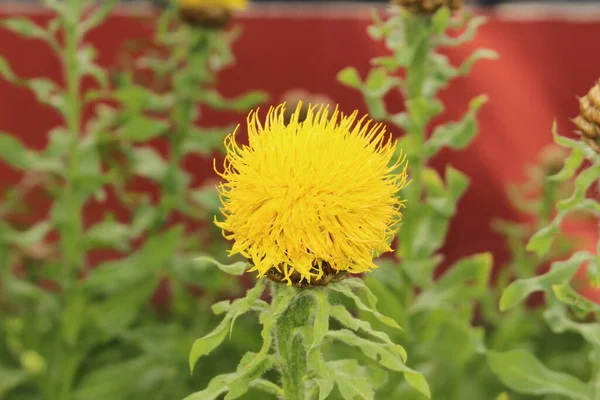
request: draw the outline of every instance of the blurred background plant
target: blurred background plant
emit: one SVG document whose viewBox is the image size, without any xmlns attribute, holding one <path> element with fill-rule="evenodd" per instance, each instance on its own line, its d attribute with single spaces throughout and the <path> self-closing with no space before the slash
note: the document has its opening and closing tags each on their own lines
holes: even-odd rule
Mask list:
<svg viewBox="0 0 600 400">
<path fill-rule="evenodd" d="M 47 146 L 40 151 L 25 147 L 13 134 L 0 134 L 0 160 L 23 173 L 21 183 L 6 193 L 0 207 L 0 399 L 179 399 L 205 384 L 208 374 L 201 367 L 190 377 L 187 360 L 192 341 L 211 324 L 214 318 L 207 308 L 216 300 L 239 295 L 244 285 L 219 278 L 212 263 L 192 260 L 207 254 L 224 257 L 224 241 L 209 227 L 219 201 L 213 186 L 192 181 L 186 169 L 221 150 L 222 139 L 232 128 L 199 126 L 200 113 L 207 109 L 245 111 L 265 100 L 265 94 L 254 92 L 229 100 L 220 95 L 216 86 L 219 71 L 235 62 L 230 47 L 240 31 L 225 29 L 234 10 L 226 9 L 229 19 L 217 25 L 182 18 L 187 10 L 170 3 L 162 12 L 155 31 L 152 53 L 137 58 L 137 62 L 110 82 L 108 70 L 96 63 L 96 49 L 86 41 L 86 34 L 104 21 L 117 1 L 107 1 L 98 6 L 89 0 L 44 1 L 54 14 L 45 27 L 24 18 L 2 19 L 0 27 L 48 44 L 62 63 L 64 82 L 55 82 L 46 78 L 22 79 L 13 72 L 7 60 L 0 58 L 0 75 L 7 80 L 32 91 L 41 102 L 55 109 L 65 122 L 47 133 Z M 232 366 L 240 345 L 245 349 L 258 339 L 257 329 L 248 329 L 249 333 L 237 335 L 213 356 L 220 362 L 204 364 L 213 373 Z M 84 214 L 87 207 L 101 207 L 107 198 L 118 198 L 119 208 L 105 211 L 103 219 L 90 221 Z M 44 195 L 51 199 L 49 210 L 41 222 L 30 219 L 32 194 L 35 201 Z M 141 71 L 161 83 L 160 88 L 144 86 L 135 80 Z"/>
<path fill-rule="evenodd" d="M 599 287 L 598 256 L 586 250 L 568 253 L 569 257 L 565 260 L 557 260 L 562 254 L 555 254 L 563 248 L 567 222 L 571 216 L 580 217 L 584 215 L 597 219 L 599 210 L 597 184 L 600 171 L 597 140 L 597 128 L 600 123 L 600 81 L 580 101 L 580 114 L 574 121 L 583 139 L 579 140 L 558 135 L 556 123 L 552 132 L 556 143 L 569 153 L 562 169 L 545 180 L 544 187 L 568 187 L 569 196 L 547 208 L 534 235 L 529 238 L 526 249 L 535 254 L 536 259 L 552 261 L 549 270 L 540 275 L 531 273 L 520 276 L 503 290 L 500 302 L 500 310 L 511 310 L 509 316 L 519 315 L 524 300 L 534 293 L 543 292 L 545 299 L 544 308 L 539 313 L 545 321 L 545 325 L 533 322 L 529 325 L 533 329 L 550 331 L 554 334 L 525 346 L 514 339 L 504 346 L 513 348 L 509 352 L 515 362 L 512 368 L 506 368 L 497 372 L 502 381 L 513 391 L 525 395 L 549 395 L 543 398 L 600 399 L 600 307 L 582 295 L 582 281 L 584 286 Z M 495 353 L 491 359 L 502 360 Z M 599 238 L 596 253 L 600 247 Z M 537 371 L 534 377 L 530 371 Z"/>
</svg>

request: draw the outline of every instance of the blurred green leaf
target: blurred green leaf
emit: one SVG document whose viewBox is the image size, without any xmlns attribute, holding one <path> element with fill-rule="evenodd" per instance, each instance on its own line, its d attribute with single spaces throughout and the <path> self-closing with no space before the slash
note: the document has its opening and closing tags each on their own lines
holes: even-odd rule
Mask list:
<svg viewBox="0 0 600 400">
<path fill-rule="evenodd" d="M 36 24 L 32 20 L 25 18 L 4 18 L 0 23 L 0 27 L 11 31 L 23 37 L 31 39 L 39 39 L 48 42 L 51 40 L 51 37 L 46 30 L 42 27 Z"/>
<path fill-rule="evenodd" d="M 448 26 L 450 20 L 451 14 L 449 8 L 444 6 L 436 11 L 432 18 L 432 29 L 435 34 L 440 34 L 444 32 Z"/>
<path fill-rule="evenodd" d="M 96 51 L 94 47 L 90 46 L 85 46 L 77 51 L 77 57 L 80 67 L 81 74 L 84 76 L 89 76 L 93 78 L 96 82 L 102 89 L 106 89 L 108 86 L 108 75 L 107 70 L 101 67 L 95 63 L 96 55 Z"/>
<path fill-rule="evenodd" d="M 557 299 L 563 303 L 569 305 L 580 318 L 584 318 L 591 313 L 593 313 L 600 316 L 600 305 L 582 296 L 566 284 L 552 285 L 552 289 Z"/>
<path fill-rule="evenodd" d="M 557 208 L 560 210 L 569 210 L 580 204 L 585 198 L 587 192 L 591 185 L 595 183 L 600 175 L 600 165 L 593 165 L 581 172 L 575 179 L 575 189 L 572 195 L 568 199 L 562 200 L 557 203 Z"/>
<path fill-rule="evenodd" d="M 25 231 L 20 232 L 16 232 L 11 235 L 9 241 L 23 248 L 27 248 L 39 243 L 48 235 L 52 228 L 52 223 L 47 220 L 38 223 L 34 225 Z"/>
<path fill-rule="evenodd" d="M 169 129 L 169 124 L 165 121 L 140 115 L 138 115 L 128 120 L 121 126 L 119 128 L 116 133 L 118 137 L 125 140 L 129 140 L 133 142 L 145 142 L 162 135 Z"/>
<path fill-rule="evenodd" d="M 199 98 L 198 101 L 218 110 L 230 110 L 244 112 L 256 107 L 263 103 L 267 100 L 268 96 L 266 93 L 259 91 L 252 91 L 235 98 L 224 98 L 219 92 L 212 90 L 205 90 L 198 94 Z"/>
<path fill-rule="evenodd" d="M 84 376 L 72 395 L 74 400 L 104 400 L 108 399 L 121 400 L 131 399 L 139 390 L 143 375 L 151 369 L 158 361 L 151 356 L 143 355 L 135 358 L 103 366 L 92 370 Z"/>
<path fill-rule="evenodd" d="M 108 15 L 119 2 L 118 0 L 104 0 L 99 7 L 98 7 L 86 18 L 81 22 L 81 28 L 84 33 L 89 31 L 93 29 L 99 25 L 104 22 Z"/>
<path fill-rule="evenodd" d="M 129 249 L 129 241 L 131 237 L 130 229 L 128 225 L 119 222 L 109 217 L 103 221 L 92 226 L 85 234 L 85 247 L 88 249 L 113 247 L 123 251 Z"/>
<path fill-rule="evenodd" d="M 341 83 L 345 85 L 356 89 L 360 89 L 363 85 L 362 80 L 356 68 L 352 67 L 347 67 L 338 72 L 337 76 L 337 80 Z"/>
<path fill-rule="evenodd" d="M 544 290 L 548 291 L 552 289 L 552 286 L 565 283 L 569 281 L 581 266 L 584 262 L 594 260 L 594 256 L 587 252 L 582 251 L 574 254 L 567 260 L 553 263 L 549 272 L 542 275 L 527 279 L 520 279 L 513 282 L 504 290 L 501 296 L 499 307 L 503 311 L 513 307 L 525 299 L 531 293 Z"/>
<path fill-rule="evenodd" d="M 15 369 L 8 369 L 0 366 L 0 398 L 2 398 L 12 390 L 27 382 L 27 380 L 31 377 L 30 373 L 23 370 Z"/>
<path fill-rule="evenodd" d="M 551 181 L 559 181 L 561 182 L 569 180 L 573 177 L 583 162 L 585 158 L 585 153 L 581 150 L 576 148 L 571 151 L 568 157 L 565 161 L 561 171 L 554 175 L 547 178 Z"/>
<path fill-rule="evenodd" d="M 149 147 L 139 147 L 134 149 L 133 158 L 134 169 L 137 174 L 143 177 L 159 181 L 163 180 L 167 170 L 167 163 L 163 157 L 155 150 Z"/>
<path fill-rule="evenodd" d="M 89 306 L 95 326 L 110 338 L 114 337 L 124 331 L 134 322 L 141 310 L 149 300 L 154 292 L 159 282 L 157 278 L 151 276 L 146 280 L 132 287 L 127 290 L 112 294 L 104 300 L 95 303 Z"/>
<path fill-rule="evenodd" d="M 455 37 L 445 36 L 440 37 L 438 41 L 441 46 L 457 47 L 470 41 L 473 40 L 476 34 L 479 27 L 483 25 L 487 22 L 487 18 L 482 16 L 478 16 L 470 19 L 468 21 L 466 29 L 459 35 Z"/>
<path fill-rule="evenodd" d="M 523 350 L 513 350 L 502 353 L 489 351 L 488 355 L 488 364 L 492 370 L 504 384 L 518 393 L 538 395 L 548 395 L 553 394 L 565 396 L 571 399 L 579 400 L 591 400 L 591 394 L 586 384 L 575 377 L 567 374 L 553 371 L 544 366 L 535 356 Z"/>
<path fill-rule="evenodd" d="M 414 98 L 407 101 L 406 104 L 413 126 L 423 129 L 432 118 L 443 112 L 443 105 L 438 99 L 429 99 L 422 97 Z"/>
<path fill-rule="evenodd" d="M 471 55 L 464 60 L 459 69 L 460 75 L 465 76 L 469 74 L 472 68 L 477 61 L 486 59 L 489 60 L 495 60 L 499 58 L 498 53 L 492 50 L 488 49 L 478 48 L 480 49 L 475 50 Z"/>
<path fill-rule="evenodd" d="M 19 169 L 26 169 L 30 167 L 35 160 L 35 153 L 28 149 L 22 142 L 12 135 L 6 133 L 0 132 L 0 160 L 7 163 L 12 167 Z"/>
<path fill-rule="evenodd" d="M 223 264 L 219 262 L 213 258 L 208 256 L 203 256 L 195 259 L 195 261 L 202 263 L 202 262 L 212 264 L 216 266 L 221 270 L 226 273 L 231 274 L 229 275 L 239 276 L 243 275 L 250 265 L 247 262 L 243 261 L 236 262 L 232 264 Z"/>
<path fill-rule="evenodd" d="M 600 346 L 600 324 L 596 323 L 582 323 L 573 321 L 566 316 L 565 306 L 559 307 L 554 306 L 544 311 L 544 318 L 549 326 L 550 326 L 553 332 L 560 333 L 567 331 L 577 332 L 590 343 L 596 346 Z"/>
<path fill-rule="evenodd" d="M 203 156 L 208 156 L 217 151 L 224 151 L 224 140 L 227 135 L 235 130 L 235 127 L 215 128 L 203 128 L 191 128 L 188 136 L 187 135 L 183 144 L 184 153 L 196 153 Z"/>
<path fill-rule="evenodd" d="M 184 400 L 215 400 L 228 391 L 228 384 L 235 374 L 231 373 L 229 374 L 222 374 L 214 377 L 210 382 L 208 386 L 204 390 L 196 392 L 184 398 Z"/>
<path fill-rule="evenodd" d="M 376 397 L 368 376 L 366 369 L 358 364 L 357 360 L 340 360 L 338 361 L 331 361 L 327 363 L 327 367 L 331 372 L 340 393 L 345 400 L 354 400 L 358 398 L 362 400 L 372 400 Z"/>
</svg>

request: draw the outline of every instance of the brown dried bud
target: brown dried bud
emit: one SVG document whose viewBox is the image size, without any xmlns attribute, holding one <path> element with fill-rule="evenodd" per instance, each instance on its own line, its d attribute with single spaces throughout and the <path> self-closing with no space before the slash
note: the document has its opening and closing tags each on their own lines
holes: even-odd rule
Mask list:
<svg viewBox="0 0 600 400">
<path fill-rule="evenodd" d="M 568 151 L 565 149 L 556 145 L 552 144 L 544 148 L 540 154 L 539 159 L 541 165 L 543 169 L 545 174 L 549 176 L 558 173 L 563 167 L 565 161 L 568 156 Z"/>
<path fill-rule="evenodd" d="M 302 107 L 300 111 L 299 122 L 301 122 L 305 120 L 307 116 L 308 106 L 309 104 L 313 105 L 318 104 L 329 105 L 333 105 L 333 102 L 330 98 L 323 94 L 316 94 L 310 93 L 302 89 L 293 89 L 283 93 L 281 100 L 286 103 L 286 107 L 284 115 L 286 123 L 288 123 L 299 102 L 303 103 Z"/>
<path fill-rule="evenodd" d="M 432 14 L 436 12 L 440 7 L 447 6 L 451 10 L 457 10 L 463 6 L 463 0 L 392 0 L 392 4 L 394 4 L 403 7 L 412 13 L 419 14 Z"/>
<path fill-rule="evenodd" d="M 580 115 L 573 119 L 572 121 L 576 126 L 584 141 L 597 152 L 600 153 L 600 78 L 597 83 L 593 86 L 585 96 L 579 99 L 580 107 Z"/>
<path fill-rule="evenodd" d="M 213 29 L 222 29 L 228 25 L 232 18 L 232 13 L 229 9 L 222 7 L 206 6 L 208 7 L 180 7 L 179 14 L 181 20 L 192 26 Z"/>
</svg>

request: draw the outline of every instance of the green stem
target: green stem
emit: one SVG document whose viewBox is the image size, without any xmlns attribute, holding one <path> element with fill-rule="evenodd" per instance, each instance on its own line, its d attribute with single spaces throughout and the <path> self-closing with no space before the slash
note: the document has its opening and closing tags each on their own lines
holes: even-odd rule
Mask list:
<svg viewBox="0 0 600 400">
<path fill-rule="evenodd" d="M 66 207 L 68 214 L 68 220 L 64 222 L 64 227 L 61 233 L 62 243 L 65 260 L 62 272 L 64 289 L 69 290 L 75 273 L 83 264 L 83 255 L 79 241 L 82 236 L 82 221 L 81 212 L 83 206 L 81 196 L 77 189 L 77 177 L 79 166 L 79 152 L 78 148 L 81 119 L 80 86 L 80 72 L 77 57 L 77 51 L 79 44 L 78 22 L 80 18 L 81 6 L 78 0 L 71 0 L 69 6 L 75 15 L 73 19 L 65 19 L 65 55 L 63 64 L 67 87 L 67 113 L 66 118 L 67 128 L 71 136 L 68 158 L 68 172 L 65 197 Z"/>
<path fill-rule="evenodd" d="M 83 223 L 82 219 L 83 197 L 78 189 L 79 153 L 79 140 L 82 110 L 80 94 L 81 84 L 81 73 L 77 53 L 81 38 L 79 30 L 79 25 L 81 14 L 81 0 L 70 0 L 68 5 L 73 17 L 63 19 L 64 27 L 65 43 L 63 63 L 67 94 L 66 124 L 70 135 L 70 145 L 68 153 L 68 169 L 63 206 L 66 210 L 66 219 L 59 225 L 64 261 L 62 267 L 62 284 L 65 295 L 63 307 L 68 307 L 78 290 L 75 284 L 76 272 L 82 268 L 84 263 L 84 253 L 81 244 L 81 239 L 83 235 Z M 72 344 L 68 345 L 64 340 L 66 332 L 62 330 L 56 336 L 56 357 L 58 361 L 54 399 L 65 400 L 71 398 L 71 390 L 79 362 L 77 353 Z M 72 322 L 75 326 L 81 324 L 81 318 L 76 318 Z"/>
<path fill-rule="evenodd" d="M 176 104 L 174 108 L 174 120 L 175 128 L 173 133 L 168 137 L 170 146 L 170 154 L 167 168 L 162 185 L 162 195 L 155 220 L 150 230 L 150 235 L 156 234 L 167 220 L 170 212 L 175 206 L 178 201 L 179 190 L 177 180 L 178 169 L 184 155 L 184 144 L 193 121 L 193 113 L 196 101 L 190 88 L 199 87 L 202 82 L 203 69 L 198 69 L 196 64 L 192 65 L 189 61 L 183 70 L 177 73 L 184 78 L 176 82 L 174 87 L 176 98 Z M 207 68 L 209 54 L 208 37 L 208 32 L 200 32 L 200 37 L 193 37 L 187 51 L 188 60 L 200 54 L 204 64 L 203 68 Z"/>
<path fill-rule="evenodd" d="M 307 364 L 306 355 L 301 328 L 307 325 L 314 304 L 308 295 L 297 295 L 284 313 L 279 319 L 274 332 L 276 351 L 278 358 L 278 365 L 282 380 L 283 394 L 283 400 L 307 400 L 307 392 L 304 379 L 307 375 Z M 279 287 L 274 294 L 274 296 L 288 290 L 296 290 L 295 288 Z"/>
</svg>

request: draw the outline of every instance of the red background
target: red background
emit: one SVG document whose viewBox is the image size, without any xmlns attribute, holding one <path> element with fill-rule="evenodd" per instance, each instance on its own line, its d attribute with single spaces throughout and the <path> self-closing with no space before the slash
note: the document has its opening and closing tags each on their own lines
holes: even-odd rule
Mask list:
<svg viewBox="0 0 600 400">
<path fill-rule="evenodd" d="M 523 179 L 525 166 L 534 162 L 540 150 L 551 141 L 550 127 L 555 118 L 562 134 L 569 134 L 574 129 L 568 118 L 577 114 L 579 107 L 574 95 L 584 95 L 600 75 L 600 53 L 594 50 L 600 36 L 600 18 L 576 19 L 551 18 L 530 20 L 491 13 L 489 22 L 481 28 L 474 42 L 447 52 L 455 64 L 479 47 L 492 48 L 500 54 L 500 60 L 479 62 L 467 79 L 458 79 L 443 95 L 449 119 L 459 119 L 471 98 L 482 93 L 487 93 L 490 99 L 480 113 L 480 133 L 469 149 L 461 153 L 443 152 L 432 164 L 441 170 L 448 162 L 471 177 L 472 183 L 461 203 L 444 250 L 449 262 L 463 255 L 486 251 L 494 252 L 496 267 L 507 261 L 508 255 L 502 238 L 490 229 L 490 220 L 496 217 L 519 219 L 519 215 L 509 204 L 505 194 L 505 184 Z M 296 88 L 329 95 L 344 111 L 365 110 L 360 93 L 336 83 L 336 73 L 347 65 L 356 66 L 364 77 L 371 57 L 385 53 L 383 46 L 367 37 L 366 30 L 370 20 L 368 7 L 319 8 L 270 6 L 254 8 L 238 17 L 236 22 L 245 31 L 234 47 L 238 65 L 225 71 L 221 77 L 223 95 L 235 95 L 251 89 L 261 89 L 270 93 L 270 102 L 277 102 L 285 91 Z M 46 143 L 46 131 L 61 121 L 52 110 L 36 104 L 32 94 L 0 80 L 0 130 L 16 135 L 30 146 L 41 149 Z M 153 23 L 148 10 L 136 11 L 132 8 L 122 8 L 88 38 L 98 47 L 101 65 L 114 65 L 118 58 L 117 48 L 127 39 L 150 37 Z M 9 32 L 0 29 L 0 53 L 8 59 L 16 72 L 25 77 L 47 76 L 61 81 L 60 64 L 42 43 L 24 40 Z M 0 17 L 11 15 L 28 15 L 40 22 L 47 18 L 42 9 L 0 6 Z M 213 175 L 209 162 L 190 166 L 199 179 Z M 16 181 L 18 175 L 0 164 L 0 180 L 3 186 Z M 590 244 L 596 240 L 595 225 L 581 227 Z M 390 98 L 390 109 L 400 109 L 402 101 L 399 96 Z M 103 211 L 95 208 L 89 218 Z M 236 122 L 244 122 L 244 116 L 240 116 Z"/>
</svg>

